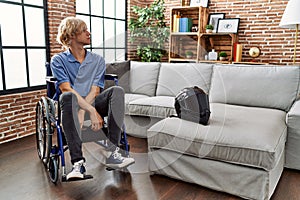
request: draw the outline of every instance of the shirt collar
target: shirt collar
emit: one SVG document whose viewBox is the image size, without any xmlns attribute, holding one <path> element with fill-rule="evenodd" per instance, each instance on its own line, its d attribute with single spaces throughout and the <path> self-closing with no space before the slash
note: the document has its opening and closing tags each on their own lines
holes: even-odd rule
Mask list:
<svg viewBox="0 0 300 200">
<path fill-rule="evenodd" d="M 66 52 L 65 52 L 69 62 L 78 62 L 70 51 L 70 49 L 67 49 Z M 90 52 L 86 50 L 85 49 L 86 53 L 86 54 L 85 58 L 84 63 L 88 63 L 92 62 L 92 59 L 91 52 Z"/>
<path fill-rule="evenodd" d="M 75 58 L 70 51 L 70 49 L 67 49 L 65 53 L 67 57 L 69 62 L 78 62 Z"/>
</svg>

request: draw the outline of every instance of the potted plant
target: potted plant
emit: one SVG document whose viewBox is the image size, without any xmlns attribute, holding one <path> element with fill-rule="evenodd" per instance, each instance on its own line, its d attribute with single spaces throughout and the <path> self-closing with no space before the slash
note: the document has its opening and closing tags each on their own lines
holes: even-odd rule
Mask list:
<svg viewBox="0 0 300 200">
<path fill-rule="evenodd" d="M 185 52 L 186 58 L 190 59 L 191 58 L 193 57 L 193 52 L 188 50 L 188 51 Z"/>
<path fill-rule="evenodd" d="M 214 27 L 212 26 L 214 25 L 209 24 L 205 26 L 207 27 L 204 29 L 206 29 L 206 33 L 212 33 Z"/>
<path fill-rule="evenodd" d="M 226 52 L 222 51 L 219 53 L 219 57 L 220 61 L 222 61 L 226 60 L 227 54 Z"/>
<path fill-rule="evenodd" d="M 169 34 L 169 27 L 166 26 L 164 12 L 165 14 L 164 0 L 156 0 L 149 6 L 143 7 L 135 6 L 132 7 L 132 12 L 138 17 L 130 19 L 129 24 L 130 35 L 129 40 L 137 46 L 137 55 L 142 62 L 157 62 L 161 61 L 161 59 L 166 53 L 166 43 L 168 42 Z"/>
</svg>

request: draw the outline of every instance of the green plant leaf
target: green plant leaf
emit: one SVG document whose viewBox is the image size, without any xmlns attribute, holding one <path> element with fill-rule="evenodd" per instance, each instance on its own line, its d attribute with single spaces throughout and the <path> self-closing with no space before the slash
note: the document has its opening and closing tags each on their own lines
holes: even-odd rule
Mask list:
<svg viewBox="0 0 300 200">
<path fill-rule="evenodd" d="M 166 25 L 164 20 L 165 18 L 164 14 L 165 10 L 164 4 L 164 0 L 155 0 L 150 6 L 144 7 L 133 6 L 132 11 L 137 15 L 137 19 L 131 19 L 129 22 L 130 39 L 128 40 L 131 42 L 138 42 L 143 41 L 143 43 L 137 43 L 137 55 L 140 57 L 141 61 L 147 62 L 156 61 L 160 61 L 162 57 L 166 52 L 164 49 L 164 47 L 168 40 L 170 34 L 169 29 Z"/>
</svg>

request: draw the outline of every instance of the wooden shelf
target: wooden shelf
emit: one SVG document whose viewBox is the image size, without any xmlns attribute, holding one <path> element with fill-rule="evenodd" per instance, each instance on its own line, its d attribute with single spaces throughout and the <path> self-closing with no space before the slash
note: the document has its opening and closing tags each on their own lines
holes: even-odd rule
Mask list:
<svg viewBox="0 0 300 200">
<path fill-rule="evenodd" d="M 200 36 L 209 36 L 207 37 L 212 36 L 225 36 L 229 35 L 233 37 L 237 34 L 233 33 L 200 33 Z"/>
<path fill-rule="evenodd" d="M 208 9 L 200 6 L 182 6 L 180 7 L 174 7 L 170 9 L 170 27 L 169 50 L 169 62 L 182 62 L 186 61 L 191 62 L 198 62 L 199 58 L 199 36 L 201 32 L 203 32 L 208 19 Z M 177 32 L 173 31 L 179 29 L 174 28 L 174 24 L 177 24 L 177 22 L 175 23 L 174 17 L 175 13 L 177 16 L 179 12 L 181 18 L 188 18 L 192 19 L 192 27 L 198 26 L 198 32 Z M 185 51 L 192 51 L 194 56 L 193 55 L 193 59 L 185 59 Z"/>
<path fill-rule="evenodd" d="M 198 32 L 173 32 L 169 35 L 176 36 L 180 36 L 189 35 L 193 35 L 197 36 L 198 34 Z"/>
<path fill-rule="evenodd" d="M 231 62 L 233 59 L 233 53 L 234 43 L 238 42 L 238 39 L 236 34 L 230 33 L 201 33 L 199 36 L 200 43 L 201 49 L 200 47 L 200 52 L 199 54 L 200 60 L 204 60 L 205 55 L 213 49 L 218 53 L 222 51 L 226 52 L 228 56 L 228 62 Z"/>
<path fill-rule="evenodd" d="M 257 62 L 232 62 L 232 64 L 238 64 L 253 65 L 269 65 L 269 63 Z"/>
<path fill-rule="evenodd" d="M 233 58 L 233 51 L 234 43 L 238 42 L 237 34 L 231 33 L 205 33 L 205 27 L 208 22 L 208 8 L 204 8 L 200 6 L 181 6 L 179 7 L 174 7 L 170 9 L 170 27 L 169 50 L 169 62 L 180 62 L 184 61 L 199 62 L 204 62 L 225 63 L 227 64 L 232 62 Z M 179 13 L 180 17 L 187 18 L 191 18 L 193 26 L 198 26 L 198 32 L 177 32 L 177 28 L 174 29 L 174 24 L 177 24 L 177 19 L 174 19 L 174 15 Z M 228 56 L 228 61 L 214 61 L 204 60 L 205 55 L 212 50 L 213 48 L 218 53 L 221 51 L 225 51 Z M 193 59 L 185 59 L 185 51 L 192 51 L 194 55 Z"/>
<path fill-rule="evenodd" d="M 175 10 L 177 10 L 175 9 L 181 10 L 185 8 L 190 9 L 198 9 L 202 6 L 175 6 L 171 8 Z"/>
<path fill-rule="evenodd" d="M 170 57 L 169 62 L 173 62 L 171 61 L 176 62 L 197 62 L 197 59 L 193 59 L 181 58 L 171 58 Z"/>
<path fill-rule="evenodd" d="M 201 60 L 198 62 L 203 63 L 214 63 L 225 64 L 229 64 L 232 62 L 228 61 L 222 61 L 216 60 L 218 61 L 208 60 Z"/>
</svg>

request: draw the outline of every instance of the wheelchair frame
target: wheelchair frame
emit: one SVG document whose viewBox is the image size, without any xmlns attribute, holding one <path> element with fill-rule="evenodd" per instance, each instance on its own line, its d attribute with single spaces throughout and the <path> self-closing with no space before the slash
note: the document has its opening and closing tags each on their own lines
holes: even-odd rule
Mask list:
<svg viewBox="0 0 300 200">
<path fill-rule="evenodd" d="M 46 63 L 46 76 L 47 96 L 41 98 L 38 102 L 36 106 L 36 139 L 37 149 L 38 155 L 45 167 L 49 174 L 50 182 L 56 183 L 59 178 L 59 167 L 61 162 L 62 174 L 62 182 L 67 182 L 66 175 L 65 159 L 64 152 L 68 150 L 63 132 L 61 125 L 61 115 L 58 101 L 60 92 L 58 87 L 56 87 L 56 79 L 52 77 L 52 74 L 49 63 Z M 120 146 L 124 151 L 124 156 L 129 156 L 129 146 L 125 130 L 125 125 L 123 124 L 121 137 Z M 105 80 L 110 80 L 115 82 L 115 85 L 118 85 L 118 79 L 117 75 L 111 74 L 105 74 Z M 56 143 L 52 141 L 55 134 L 57 135 Z M 104 143 L 98 141 L 97 143 L 105 147 L 106 147 Z M 84 179 L 94 178 L 88 175 Z M 107 170 L 114 170 L 110 168 L 107 168 Z"/>
</svg>

